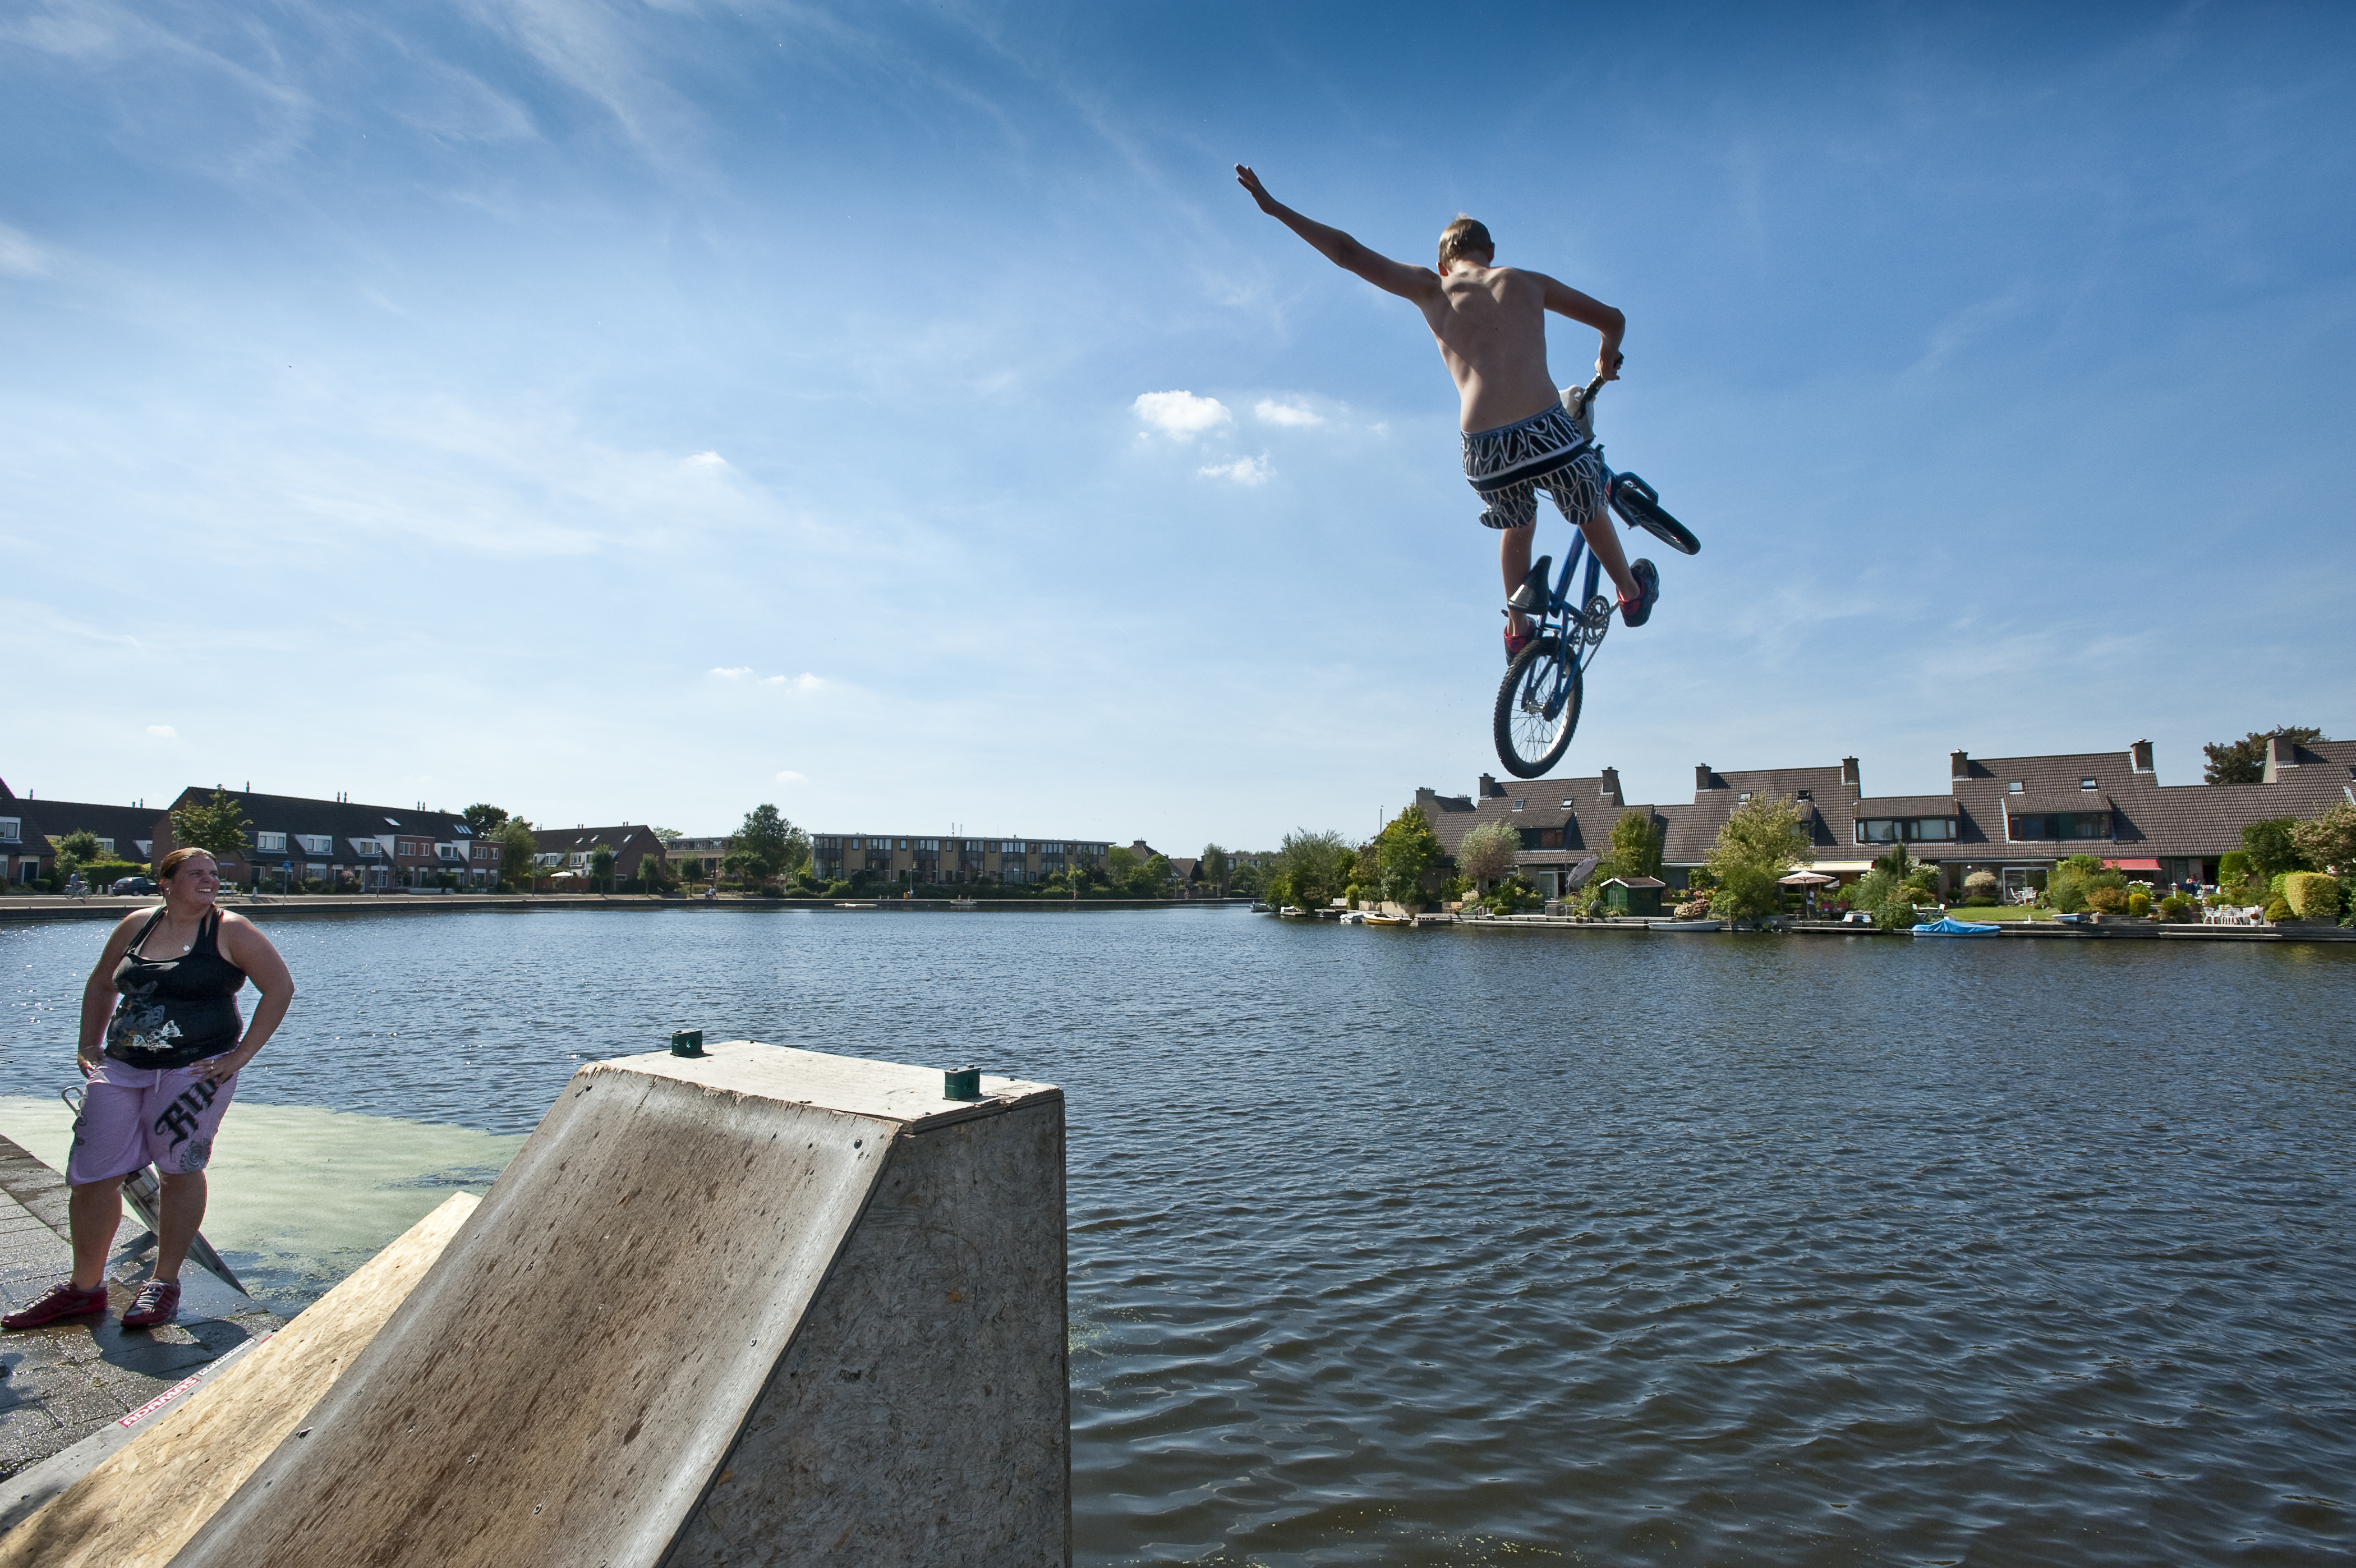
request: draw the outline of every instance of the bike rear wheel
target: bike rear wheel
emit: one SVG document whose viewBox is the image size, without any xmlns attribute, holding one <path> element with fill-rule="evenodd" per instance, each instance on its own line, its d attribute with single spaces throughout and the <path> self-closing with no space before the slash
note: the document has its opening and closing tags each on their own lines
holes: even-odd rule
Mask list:
<svg viewBox="0 0 2356 1568">
<path fill-rule="evenodd" d="M 1541 777 L 1558 763 L 1569 746 L 1579 721 L 1583 697 L 1583 673 L 1566 658 L 1559 637 L 1550 634 L 1534 639 L 1515 657 L 1499 689 L 1494 714 L 1494 735 L 1500 762 L 1512 775 L 1527 779 Z"/>
<path fill-rule="evenodd" d="M 1611 504 L 1629 524 L 1644 529 L 1677 551 L 1689 555 L 1697 554 L 1701 547 L 1697 536 L 1660 506 L 1651 488 L 1633 475 L 1620 475 L 1612 488 Z"/>
</svg>

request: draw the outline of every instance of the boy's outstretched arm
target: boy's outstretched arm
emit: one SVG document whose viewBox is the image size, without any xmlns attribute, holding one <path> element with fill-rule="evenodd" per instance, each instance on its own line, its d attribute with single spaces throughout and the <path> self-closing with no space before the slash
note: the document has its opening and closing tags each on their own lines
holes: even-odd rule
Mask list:
<svg viewBox="0 0 2356 1568">
<path fill-rule="evenodd" d="M 1309 219 L 1270 197 L 1252 169 L 1240 164 L 1235 166 L 1238 183 L 1251 195 L 1262 211 L 1278 219 L 1332 262 L 1387 292 L 1420 303 L 1439 290 L 1439 275 L 1430 270 L 1397 262 L 1370 250 L 1345 232 Z"/>
</svg>

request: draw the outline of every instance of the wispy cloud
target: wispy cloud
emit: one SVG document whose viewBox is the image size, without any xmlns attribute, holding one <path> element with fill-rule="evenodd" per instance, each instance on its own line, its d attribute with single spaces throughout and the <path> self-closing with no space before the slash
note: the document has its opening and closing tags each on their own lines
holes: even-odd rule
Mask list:
<svg viewBox="0 0 2356 1568">
<path fill-rule="evenodd" d="M 1199 396 L 1182 390 L 1139 394 L 1132 403 L 1132 412 L 1151 429 L 1183 441 L 1233 422 L 1231 413 L 1215 398 Z"/>
<path fill-rule="evenodd" d="M 728 679 L 738 679 L 751 675 L 753 671 L 750 667 L 716 667 L 710 671 L 708 674 Z"/>
<path fill-rule="evenodd" d="M 0 274 L 26 277 L 38 277 L 48 275 L 51 270 L 49 254 L 23 231 L 0 223 Z"/>
<path fill-rule="evenodd" d="M 1270 473 L 1269 460 L 1264 454 L 1257 457 L 1245 456 L 1226 464 L 1207 465 L 1198 468 L 1198 474 L 1203 477 L 1227 479 L 1244 486 L 1257 486 L 1266 482 Z"/>
<path fill-rule="evenodd" d="M 1321 425 L 1324 423 L 1323 417 L 1312 410 L 1300 404 L 1263 399 L 1255 403 L 1255 416 L 1264 423 L 1289 427 Z"/>
<path fill-rule="evenodd" d="M 779 674 L 764 678 L 761 683 L 772 685 L 789 685 L 798 691 L 809 692 L 821 688 L 825 683 L 821 678 L 807 671 L 797 676 Z"/>
<path fill-rule="evenodd" d="M 775 774 L 776 781 L 783 783 L 800 783 L 808 781 L 801 772 L 791 770 L 780 770 Z"/>
<path fill-rule="evenodd" d="M 169 739 L 177 738 L 176 727 L 168 725 L 151 725 L 146 726 L 146 734 L 152 736 Z"/>
</svg>

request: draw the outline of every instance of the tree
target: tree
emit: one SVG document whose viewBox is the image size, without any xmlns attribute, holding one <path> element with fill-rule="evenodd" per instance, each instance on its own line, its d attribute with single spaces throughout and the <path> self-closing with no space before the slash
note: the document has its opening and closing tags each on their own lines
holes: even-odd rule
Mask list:
<svg viewBox="0 0 2356 1568">
<path fill-rule="evenodd" d="M 2315 869 L 2299 848 L 2295 839 L 2296 819 L 2281 818 L 2250 823 L 2242 829 L 2241 843 L 2253 875 L 2270 883 L 2277 874 Z"/>
<path fill-rule="evenodd" d="M 519 817 L 508 817 L 488 834 L 490 841 L 499 845 L 502 877 L 509 886 L 519 890 L 528 886 L 534 874 L 534 858 L 537 854 L 537 843 L 529 822 Z"/>
<path fill-rule="evenodd" d="M 1199 875 L 1216 896 L 1225 897 L 1233 867 L 1229 854 L 1215 842 L 1205 844 L 1198 865 Z"/>
<path fill-rule="evenodd" d="M 176 809 L 170 812 L 171 832 L 177 845 L 205 849 L 218 861 L 234 854 L 242 854 L 252 823 L 242 817 L 238 803 L 218 788 L 208 803 Z"/>
<path fill-rule="evenodd" d="M 659 826 L 649 826 L 649 832 L 667 846 L 673 841 L 684 835 L 677 829 Z"/>
<path fill-rule="evenodd" d="M 2333 804 L 2319 819 L 2297 823 L 2292 829 L 2293 844 L 2310 864 L 2344 878 L 2356 874 L 2356 806 L 2344 801 Z"/>
<path fill-rule="evenodd" d="M 487 802 L 477 802 L 465 808 L 461 814 L 474 836 L 480 841 L 493 838 L 503 824 L 509 820 L 509 814 L 503 809 Z"/>
<path fill-rule="evenodd" d="M 2271 732 L 2252 732 L 2240 741 L 2205 745 L 2203 750 L 2207 759 L 2203 781 L 2209 785 L 2263 783 L 2265 758 L 2268 741 L 2278 736 L 2289 739 L 2294 745 L 2309 746 L 2325 738 L 2320 729 L 2300 726 L 2279 726 Z"/>
<path fill-rule="evenodd" d="M 89 830 L 78 830 L 53 840 L 57 853 L 56 875 L 60 877 L 68 876 L 83 865 L 96 863 L 104 854 L 96 834 Z"/>
<path fill-rule="evenodd" d="M 637 879 L 642 891 L 648 894 L 659 894 L 669 891 L 676 884 L 666 858 L 659 854 L 648 854 L 641 857 L 637 871 Z"/>
<path fill-rule="evenodd" d="M 1485 891 L 1488 886 L 1512 874 L 1521 845 L 1519 830 L 1503 821 L 1474 826 L 1462 840 L 1455 858 L 1460 873 L 1472 879 L 1477 887 Z"/>
<path fill-rule="evenodd" d="M 730 842 L 730 862 L 741 866 L 752 880 L 765 883 L 779 875 L 788 875 L 809 859 L 809 835 L 782 815 L 773 804 L 764 803 L 749 812 Z"/>
<path fill-rule="evenodd" d="M 1130 884 L 1133 897 L 1156 897 L 1165 896 L 1174 875 L 1174 869 L 1167 857 L 1155 853 L 1133 875 Z"/>
<path fill-rule="evenodd" d="M 1106 873 L 1110 885 L 1117 890 L 1127 888 L 1140 871 L 1140 863 L 1134 852 L 1123 846 L 1114 846 L 1108 853 L 1106 859 Z"/>
<path fill-rule="evenodd" d="M 1323 908 L 1348 884 L 1357 854 L 1339 832 L 1312 832 L 1304 828 L 1286 834 L 1278 854 L 1278 871 L 1286 880 L 1292 903 L 1303 908 Z"/>
<path fill-rule="evenodd" d="M 1711 898 L 1711 914 L 1730 920 L 1763 918 L 1780 911 L 1783 897 L 1778 879 L 1794 866 L 1805 864 L 1815 853 L 1801 806 L 1795 800 L 1760 794 L 1736 807 L 1719 834 L 1705 865 L 1716 886 Z"/>
<path fill-rule="evenodd" d="M 1624 812 L 1612 830 L 1610 857 L 1613 874 L 1624 878 L 1658 877 L 1662 854 L 1662 836 L 1649 813 L 1633 810 Z"/>
<path fill-rule="evenodd" d="M 587 869 L 592 890 L 611 893 L 616 855 L 615 852 L 608 846 L 601 843 L 594 846 L 587 858 Z"/>
<path fill-rule="evenodd" d="M 1407 908 L 1422 903 L 1425 875 L 1440 861 L 1444 851 L 1424 813 L 1417 806 L 1409 806 L 1384 828 L 1377 840 L 1380 854 L 1380 888 L 1385 899 Z"/>
<path fill-rule="evenodd" d="M 1245 862 L 1235 867 L 1228 880 L 1227 888 L 1234 895 L 1257 898 L 1262 897 L 1266 885 L 1266 876 L 1260 866 L 1253 862 Z"/>
</svg>

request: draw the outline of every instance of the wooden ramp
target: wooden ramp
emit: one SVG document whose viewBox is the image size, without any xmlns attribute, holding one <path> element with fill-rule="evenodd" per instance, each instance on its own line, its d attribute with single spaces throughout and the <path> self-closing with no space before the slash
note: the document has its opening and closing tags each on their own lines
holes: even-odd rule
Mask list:
<svg viewBox="0 0 2356 1568">
<path fill-rule="evenodd" d="M 694 1058 L 659 1054 L 584 1066 L 469 1220 L 368 1347 L 276 1444 L 169 1561 L 182 1568 L 303 1564 L 582 1568 L 702 1564 L 1066 1563 L 1070 1556 L 1062 1093 L 1050 1086 L 985 1078 L 980 1101 L 944 1100 L 942 1073 L 735 1041 Z"/>
</svg>

